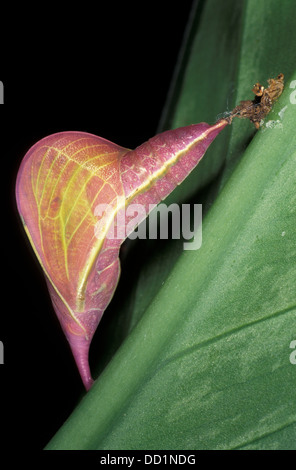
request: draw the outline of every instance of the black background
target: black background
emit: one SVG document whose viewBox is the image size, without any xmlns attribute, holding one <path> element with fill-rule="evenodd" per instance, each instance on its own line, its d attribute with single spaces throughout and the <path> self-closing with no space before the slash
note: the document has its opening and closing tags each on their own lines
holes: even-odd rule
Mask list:
<svg viewBox="0 0 296 470">
<path fill-rule="evenodd" d="M 4 84 L 4 105 L 0 106 L 1 144 L 1 187 L 2 191 L 1 234 L 2 261 L 0 339 L 4 344 L 4 365 L 0 365 L 1 403 L 1 447 L 35 450 L 42 449 L 70 414 L 84 391 L 67 343 L 55 317 L 40 269 L 22 229 L 16 209 L 14 191 L 16 174 L 22 158 L 33 144 L 47 135 L 58 131 L 79 130 L 96 134 L 129 148 L 134 148 L 155 134 L 166 98 L 193 1 L 171 2 L 98 2 L 90 5 L 82 4 L 63 9 L 50 3 L 30 10 L 28 6 L 16 8 L 2 17 L 7 26 L 1 34 L 2 45 L 0 79 Z"/>
</svg>

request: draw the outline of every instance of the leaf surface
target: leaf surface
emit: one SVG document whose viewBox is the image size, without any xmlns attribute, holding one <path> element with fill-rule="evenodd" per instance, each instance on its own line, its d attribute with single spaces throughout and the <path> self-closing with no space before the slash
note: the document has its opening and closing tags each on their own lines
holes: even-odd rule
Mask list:
<svg viewBox="0 0 296 470">
<path fill-rule="evenodd" d="M 249 446 L 260 448 L 269 436 L 269 445 L 276 447 L 293 448 L 295 441 L 296 404 L 295 399 L 295 367 L 289 361 L 289 345 L 295 335 L 295 280 L 296 276 L 295 207 L 296 138 L 294 134 L 295 111 L 289 100 L 290 90 L 286 89 L 275 109 L 274 114 L 287 105 L 281 128 L 269 129 L 258 134 L 246 151 L 244 157 L 221 193 L 204 223 L 202 248 L 195 252 L 184 252 L 148 309 L 86 398 L 81 403 L 50 444 L 48 448 L 155 449 L 169 449 L 241 448 Z"/>
<path fill-rule="evenodd" d="M 266 122 L 276 122 L 282 112 L 281 126 L 262 127 L 250 144 L 254 131 L 248 122 L 236 121 L 229 130 L 229 141 L 217 142 L 219 155 L 217 165 L 208 177 L 208 181 L 225 165 L 219 179 L 212 185 L 209 198 L 211 208 L 203 222 L 203 245 L 199 251 L 182 253 L 171 262 L 175 247 L 174 242 L 166 251 L 166 257 L 159 252 L 154 254 L 153 263 L 146 263 L 137 279 L 129 304 L 133 329 L 93 388 L 49 444 L 47 448 L 144 449 L 295 449 L 296 435 L 295 365 L 290 362 L 290 342 L 296 338 L 295 281 L 296 277 L 295 212 L 295 148 L 296 112 L 290 98 L 293 90 L 290 85 L 295 79 L 295 4 L 289 1 L 210 1 L 206 2 L 197 21 L 192 23 L 191 41 L 176 84 L 170 126 L 179 115 L 178 125 L 186 124 L 189 101 L 204 113 L 210 108 L 200 108 L 197 81 L 205 78 L 202 90 L 209 97 L 217 90 L 231 85 L 235 95 L 230 108 L 241 99 L 247 99 L 250 88 L 257 79 L 261 82 L 282 72 L 286 78 L 285 90 Z M 192 190 L 192 180 L 189 187 L 175 196 L 185 201 Z M 221 82 L 213 79 L 222 67 Z M 208 71 L 203 76 L 202 71 L 208 59 Z M 204 171 L 205 160 L 199 166 L 199 171 Z M 155 286 L 147 288 L 147 278 Z M 216 113 L 228 109 L 220 106 Z M 231 84 L 227 70 L 234 78 Z M 225 17 L 220 6 L 225 4 Z M 215 53 L 215 48 L 222 50 L 220 55 Z"/>
</svg>

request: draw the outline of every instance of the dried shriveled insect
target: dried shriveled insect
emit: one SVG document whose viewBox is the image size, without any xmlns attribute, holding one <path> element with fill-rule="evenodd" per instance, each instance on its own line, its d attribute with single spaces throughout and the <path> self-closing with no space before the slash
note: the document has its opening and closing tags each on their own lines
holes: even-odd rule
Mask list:
<svg viewBox="0 0 296 470">
<path fill-rule="evenodd" d="M 261 120 L 264 119 L 271 110 L 273 103 L 278 99 L 282 92 L 284 87 L 284 76 L 281 72 L 276 79 L 268 79 L 269 88 L 265 88 L 259 83 L 255 84 L 252 90 L 255 95 L 254 100 L 241 101 L 239 105 L 235 107 L 227 119 L 230 124 L 232 121 L 233 117 L 246 118 L 253 122 L 256 128 L 259 129 Z"/>
</svg>

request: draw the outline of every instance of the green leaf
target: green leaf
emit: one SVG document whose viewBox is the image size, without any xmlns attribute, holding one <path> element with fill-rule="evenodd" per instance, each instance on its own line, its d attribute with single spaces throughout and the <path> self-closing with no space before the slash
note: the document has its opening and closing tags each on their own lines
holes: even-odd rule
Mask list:
<svg viewBox="0 0 296 470">
<path fill-rule="evenodd" d="M 265 125 L 247 145 L 254 132 L 250 123 L 237 120 L 217 145 L 218 156 L 211 170 L 203 169 L 209 181 L 222 170 L 205 195 L 212 205 L 203 222 L 203 242 L 200 250 L 184 252 L 179 248 L 172 262 L 169 256 L 176 244 L 172 242 L 162 255 L 156 248 L 155 257 L 143 266 L 131 298 L 126 300 L 130 324 L 127 328 L 127 337 L 94 385 L 46 448 L 55 449 L 296 449 L 296 402 L 295 398 L 296 368 L 290 361 L 290 342 L 296 339 L 296 243 L 295 238 L 296 216 L 296 106 L 291 99 L 290 83 L 295 79 L 295 3 L 288 0 L 248 1 L 244 2 L 211 0 L 195 12 L 199 20 L 193 21 L 188 46 L 179 79 L 175 81 L 177 92 L 171 94 L 172 107 L 170 125 L 185 125 L 186 103 L 198 100 L 200 86 L 193 93 L 193 83 L 199 79 L 194 63 L 199 63 L 198 54 L 204 59 L 203 68 L 205 75 L 203 95 L 213 88 L 213 75 L 223 68 L 213 92 L 222 99 L 232 76 L 232 87 L 236 92 L 235 102 L 249 98 L 253 83 L 284 73 L 286 85 L 284 92 L 265 121 L 280 121 L 277 126 Z M 204 116 L 195 120 L 207 120 L 207 102 L 197 107 Z M 184 192 L 174 196 L 180 201 L 188 198 L 188 188 L 184 185 Z M 220 109 L 213 109 L 213 119 L 226 108 L 220 103 Z M 215 45 L 221 53 L 214 62 Z"/>
</svg>

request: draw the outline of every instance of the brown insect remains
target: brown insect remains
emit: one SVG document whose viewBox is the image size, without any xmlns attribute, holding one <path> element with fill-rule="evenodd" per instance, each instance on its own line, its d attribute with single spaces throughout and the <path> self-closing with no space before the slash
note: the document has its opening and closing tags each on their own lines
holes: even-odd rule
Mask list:
<svg viewBox="0 0 296 470">
<path fill-rule="evenodd" d="M 256 128 L 259 129 L 261 122 L 271 110 L 273 104 L 279 97 L 282 93 L 284 86 L 284 76 L 281 72 L 277 78 L 268 80 L 269 87 L 265 89 L 259 82 L 254 85 L 252 90 L 255 95 L 254 100 L 241 101 L 239 105 L 234 108 L 230 115 L 225 119 L 231 124 L 233 117 L 246 118 L 253 122 Z"/>
</svg>

